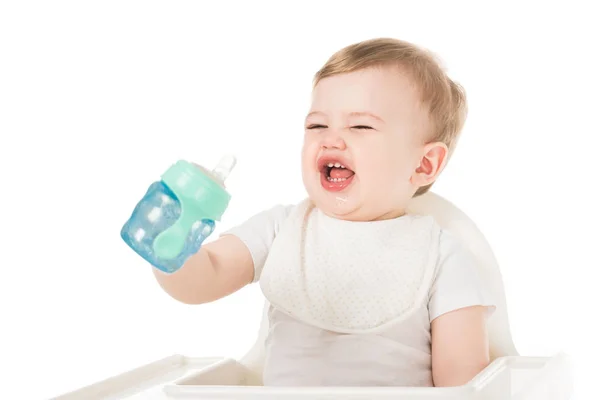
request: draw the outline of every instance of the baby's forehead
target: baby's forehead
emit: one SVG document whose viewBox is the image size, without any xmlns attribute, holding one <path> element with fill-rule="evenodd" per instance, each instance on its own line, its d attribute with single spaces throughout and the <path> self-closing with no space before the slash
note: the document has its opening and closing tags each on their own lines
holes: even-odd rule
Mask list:
<svg viewBox="0 0 600 400">
<path fill-rule="evenodd" d="M 367 116 L 373 114 L 385 119 L 406 118 L 423 108 L 420 94 L 414 81 L 408 74 L 397 68 L 389 68 L 371 68 L 348 73 L 331 76 L 319 81 L 313 90 L 310 112 L 319 112 L 325 115 L 336 114 L 343 114 L 349 117 L 356 116 Z"/>
</svg>

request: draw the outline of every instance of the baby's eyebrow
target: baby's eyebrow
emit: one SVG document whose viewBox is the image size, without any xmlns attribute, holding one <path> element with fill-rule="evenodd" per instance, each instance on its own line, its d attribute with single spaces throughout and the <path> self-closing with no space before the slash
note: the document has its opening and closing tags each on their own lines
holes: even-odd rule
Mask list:
<svg viewBox="0 0 600 400">
<path fill-rule="evenodd" d="M 381 122 L 384 122 L 382 118 L 372 113 L 368 112 L 352 112 L 348 115 L 352 117 L 370 117 L 377 120 Z"/>
<path fill-rule="evenodd" d="M 372 113 L 368 112 L 352 112 L 348 114 L 351 117 L 369 117 L 377 120 L 381 122 L 384 122 L 382 118 Z M 308 113 L 306 117 L 307 120 L 309 117 L 318 115 L 319 116 L 325 116 L 324 112 L 318 111 L 313 111 L 309 113 Z"/>
<path fill-rule="evenodd" d="M 308 118 L 312 116 L 318 115 L 322 116 L 326 116 L 325 115 L 323 112 L 317 111 L 313 111 L 308 114 L 307 114 L 306 118 Z"/>
</svg>

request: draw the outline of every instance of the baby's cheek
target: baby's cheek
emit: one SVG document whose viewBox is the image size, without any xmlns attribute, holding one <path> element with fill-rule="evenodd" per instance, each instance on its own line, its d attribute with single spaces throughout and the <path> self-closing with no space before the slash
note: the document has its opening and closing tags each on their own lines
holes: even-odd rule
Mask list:
<svg viewBox="0 0 600 400">
<path fill-rule="evenodd" d="M 315 162 L 319 148 L 319 146 L 312 141 L 306 139 L 303 144 L 301 157 L 302 161 L 303 168 L 307 168 L 315 166 Z"/>
<path fill-rule="evenodd" d="M 378 156 L 371 159 L 366 168 L 362 169 L 360 174 L 361 180 L 368 179 L 368 184 L 371 186 L 375 186 L 374 190 L 381 191 L 385 191 L 385 187 L 397 179 L 397 162 L 388 154 L 384 152 L 378 154 Z"/>
<path fill-rule="evenodd" d="M 377 150 L 373 159 L 374 168 L 381 172 L 384 176 L 392 176 L 397 174 L 399 167 L 401 167 L 403 163 L 402 159 L 404 158 L 403 154 L 397 147 L 393 146 L 384 146 Z"/>
<path fill-rule="evenodd" d="M 373 184 L 377 186 L 377 191 L 382 195 L 391 195 L 390 192 L 394 192 L 405 186 L 410 178 L 413 169 L 411 159 L 401 151 L 386 149 L 380 153 L 373 162 L 370 169 L 372 171 Z"/>
</svg>

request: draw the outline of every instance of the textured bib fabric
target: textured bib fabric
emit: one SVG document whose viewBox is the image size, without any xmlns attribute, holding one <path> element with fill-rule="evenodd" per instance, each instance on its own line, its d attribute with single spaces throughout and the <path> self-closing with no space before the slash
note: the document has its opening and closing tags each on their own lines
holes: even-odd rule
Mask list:
<svg viewBox="0 0 600 400">
<path fill-rule="evenodd" d="M 356 222 L 340 220 L 327 216 L 307 200 L 295 207 L 283 224 L 273 243 L 260 278 L 261 289 L 271 305 L 292 317 L 311 325 L 327 330 L 340 333 L 362 333 L 375 332 L 407 318 L 427 301 L 437 262 L 440 230 L 433 218 L 428 216 L 406 215 L 395 219 L 369 222 Z"/>
</svg>

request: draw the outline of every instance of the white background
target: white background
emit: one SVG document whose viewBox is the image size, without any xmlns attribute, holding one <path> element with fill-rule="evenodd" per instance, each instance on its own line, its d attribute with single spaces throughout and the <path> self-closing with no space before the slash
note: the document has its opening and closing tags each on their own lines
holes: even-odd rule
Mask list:
<svg viewBox="0 0 600 400">
<path fill-rule="evenodd" d="M 0 6 L 0 258 L 3 271 L 0 281 L 0 383 L 0 398 L 39 399 L 58 395 L 171 354 L 240 356 L 253 344 L 263 299 L 255 286 L 213 304 L 187 307 L 172 300 L 156 285 L 149 266 L 129 250 L 119 237 L 120 228 L 148 186 L 176 159 L 187 158 L 211 167 L 224 152 L 236 153 L 240 161 L 228 184 L 234 197 L 220 228 L 225 229 L 276 203 L 299 201 L 305 194 L 300 180 L 299 153 L 313 74 L 333 51 L 356 41 L 384 35 L 404 39 L 432 49 L 444 60 L 450 75 L 466 87 L 471 112 L 456 154 L 434 189 L 466 211 L 486 235 L 497 255 L 505 281 L 514 340 L 521 354 L 548 356 L 562 350 L 573 356 L 579 400 L 597 396 L 590 391 L 598 380 L 598 254 L 599 92 L 598 26 L 593 9 L 564 1 L 564 5 L 448 2 L 368 1 L 352 4 L 345 2 L 203 2 L 143 1 L 51 2 L 3 1 Z"/>
</svg>

